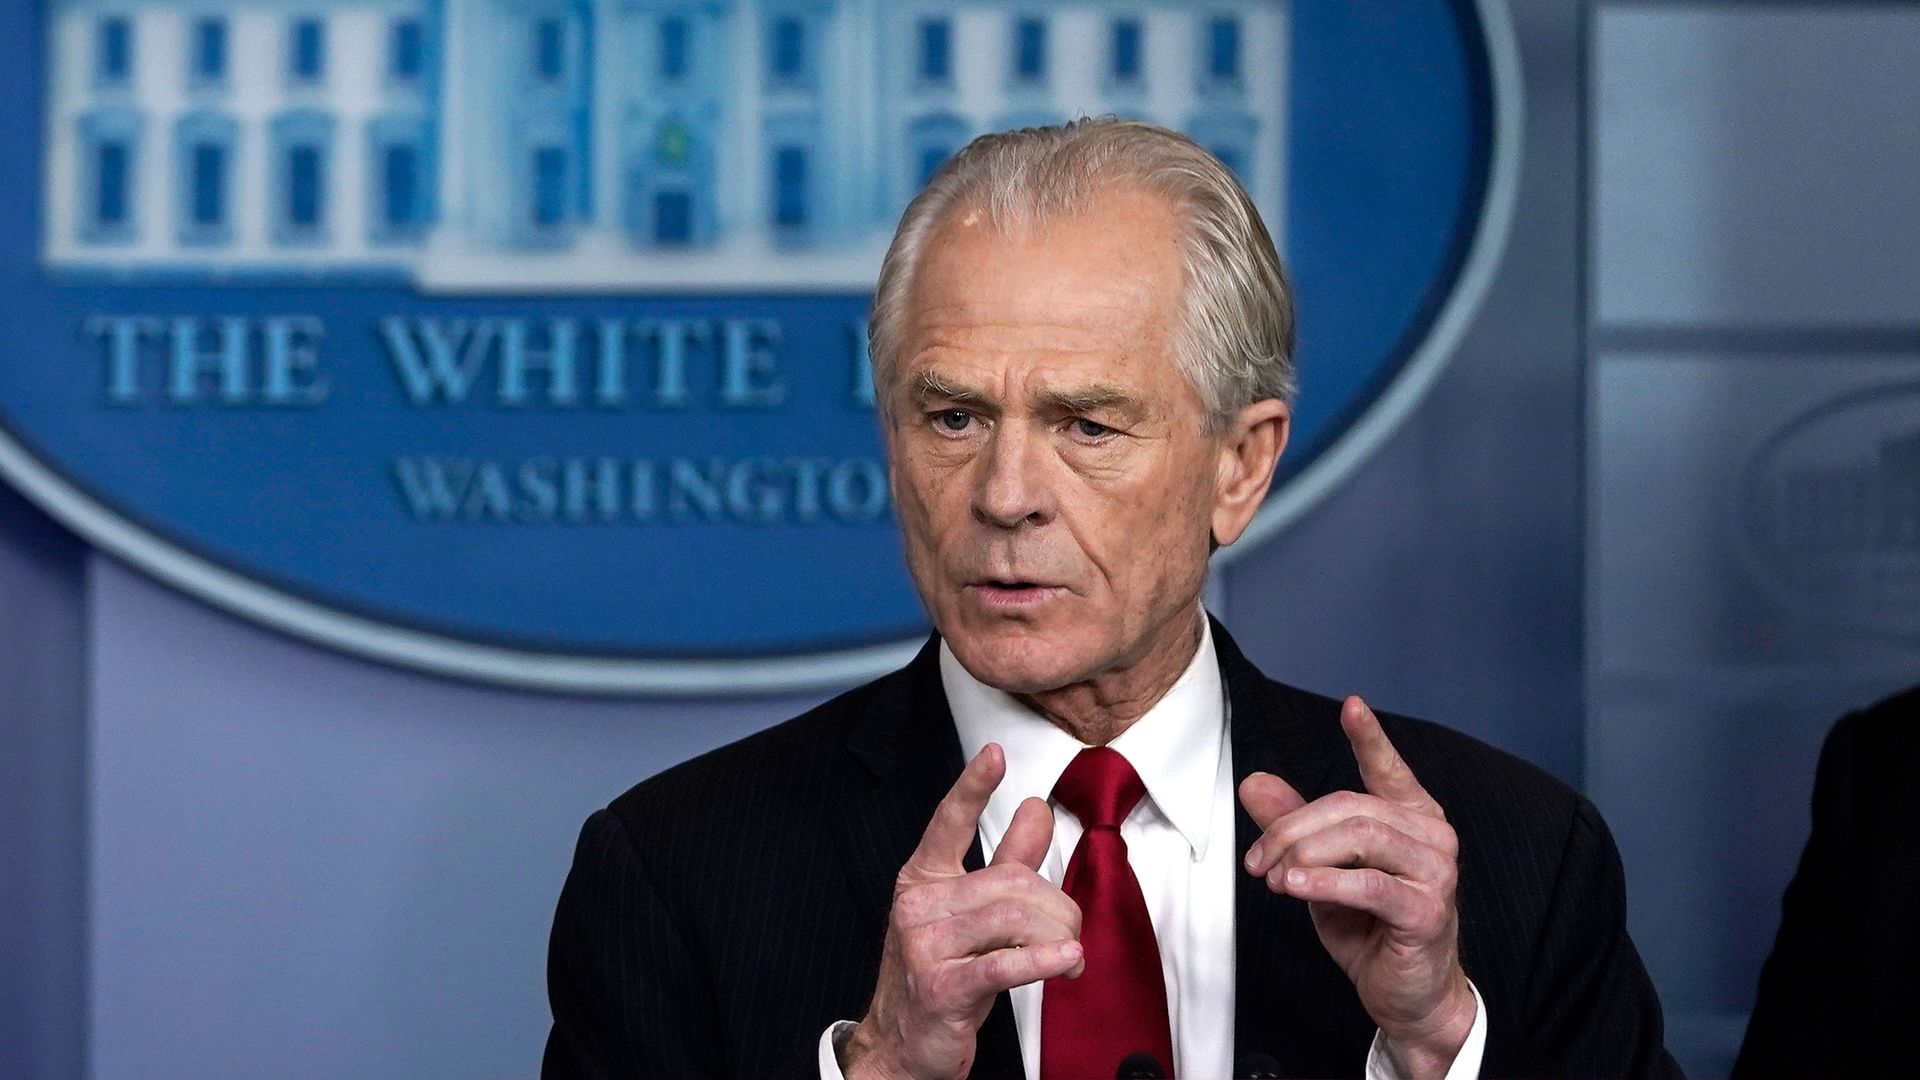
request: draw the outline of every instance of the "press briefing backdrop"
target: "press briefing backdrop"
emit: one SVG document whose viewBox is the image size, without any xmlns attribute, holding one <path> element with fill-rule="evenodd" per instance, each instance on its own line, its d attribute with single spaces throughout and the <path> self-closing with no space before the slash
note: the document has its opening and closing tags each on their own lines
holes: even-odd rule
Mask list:
<svg viewBox="0 0 1920 1080">
<path fill-rule="evenodd" d="M 1299 281 L 1304 393 L 1294 445 L 1254 535 L 1220 563 L 1208 601 L 1271 674 L 1456 724 L 1587 787 L 1610 816 L 1627 859 L 1635 931 L 1666 999 L 1675 1051 L 1706 1073 L 1729 1063 L 1803 826 L 1814 747 L 1834 713 L 1920 676 L 1920 189 L 1920 139 L 1899 106 L 1920 81 L 1920 14 L 1902 5 L 1345 2 L 588 2 L 584 0 L 47 0 L 0 13 L 5 340 L 0 355 L 0 471 L 25 497 L 0 490 L 0 969 L 0 1075 L 476 1077 L 530 1074 L 544 1033 L 543 936 L 580 818 L 640 777 L 785 717 L 898 659 L 924 630 L 893 540 L 860 333 L 871 275 L 897 212 L 930 170 L 975 132 L 1110 111 L 1184 127 L 1235 168 L 1261 206 Z"/>
</svg>

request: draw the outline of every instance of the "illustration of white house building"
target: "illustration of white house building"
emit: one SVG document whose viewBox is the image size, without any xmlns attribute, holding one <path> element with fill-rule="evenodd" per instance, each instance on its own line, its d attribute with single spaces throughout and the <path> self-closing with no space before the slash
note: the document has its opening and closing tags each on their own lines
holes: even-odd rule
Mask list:
<svg viewBox="0 0 1920 1080">
<path fill-rule="evenodd" d="M 56 0 L 50 30 L 44 255 L 51 268 L 125 275 L 395 275 L 428 291 L 868 288 L 898 213 L 936 167 L 975 134 L 1108 112 L 1185 129 L 1237 171 L 1278 239 L 1285 219 L 1286 0 L 1060 0 Z"/>
</svg>

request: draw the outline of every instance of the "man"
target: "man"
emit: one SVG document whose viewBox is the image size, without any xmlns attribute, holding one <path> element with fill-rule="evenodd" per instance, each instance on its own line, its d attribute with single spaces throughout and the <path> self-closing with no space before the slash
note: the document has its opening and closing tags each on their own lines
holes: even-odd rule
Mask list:
<svg viewBox="0 0 1920 1080">
<path fill-rule="evenodd" d="M 1920 966 L 1920 855 L 1914 839 L 1920 828 L 1920 799 L 1908 778 L 1920 755 L 1920 685 L 1839 719 L 1819 755 L 1812 805 L 1812 830 L 1796 872 L 1785 893 L 1775 945 L 1762 971 L 1757 1000 L 1733 1073 L 1736 1078 L 1893 1075 L 1911 1068 L 1911 1034 L 1905 1030 L 1915 1011 L 1914 973 Z"/>
<path fill-rule="evenodd" d="M 544 1066 L 547 1076 L 1112 1077 L 1116 1075 L 1619 1075 L 1670 1072 L 1656 998 L 1625 931 L 1618 856 L 1594 809 L 1526 764 L 1444 729 L 1267 681 L 1199 606 L 1210 551 L 1237 540 L 1260 506 L 1287 438 L 1292 383 L 1292 305 L 1277 256 L 1255 210 L 1225 168 L 1182 135 L 1109 119 L 982 137 L 953 159 L 908 208 L 880 273 L 870 325 L 873 368 L 908 566 L 938 633 L 911 665 L 792 721 L 654 777 L 588 820 L 555 920 L 549 974 L 555 1021 Z"/>
</svg>

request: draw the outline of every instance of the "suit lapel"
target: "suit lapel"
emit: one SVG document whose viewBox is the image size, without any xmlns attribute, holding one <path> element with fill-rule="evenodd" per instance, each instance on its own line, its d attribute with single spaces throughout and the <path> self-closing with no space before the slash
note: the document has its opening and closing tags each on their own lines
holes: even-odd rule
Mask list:
<svg viewBox="0 0 1920 1080">
<path fill-rule="evenodd" d="M 1348 1013 L 1356 1004 L 1350 984 L 1321 946 L 1304 903 L 1272 893 L 1263 880 L 1236 869 L 1235 904 L 1236 929 L 1235 1054 L 1237 1062 L 1263 1055 L 1279 1063 L 1281 1075 L 1332 1075 L 1355 1069 L 1358 1060 L 1329 1059 L 1318 1043 L 1333 1040 L 1343 1008 Z M 1235 788 L 1255 771 L 1280 775 L 1310 800 L 1329 790 L 1341 743 L 1336 722 L 1331 729 L 1276 693 L 1273 685 L 1243 655 L 1221 625 L 1215 621 L 1213 632 L 1228 697 Z M 1259 836 L 1258 828 L 1235 798 L 1235 863 Z"/>
<path fill-rule="evenodd" d="M 854 721 L 847 747 L 859 765 L 833 826 L 859 908 L 859 922 L 871 941 L 883 940 L 897 874 L 914 850 L 936 807 L 963 768 L 958 737 L 940 679 L 937 637 L 931 639 L 904 671 L 879 686 L 867 709 Z M 1020 1078 L 1024 1073 L 1010 1000 L 1003 992 L 979 1032 L 973 1078 Z M 977 834 L 963 864 L 972 871 L 984 865 Z"/>
<path fill-rule="evenodd" d="M 904 670 L 880 684 L 864 710 L 854 717 L 847 746 L 860 767 L 854 770 L 834 826 L 863 919 L 883 928 L 890 908 L 895 877 L 916 846 L 932 811 L 961 770 L 959 743 L 943 694 L 939 690 L 936 643 L 931 641 Z"/>
</svg>

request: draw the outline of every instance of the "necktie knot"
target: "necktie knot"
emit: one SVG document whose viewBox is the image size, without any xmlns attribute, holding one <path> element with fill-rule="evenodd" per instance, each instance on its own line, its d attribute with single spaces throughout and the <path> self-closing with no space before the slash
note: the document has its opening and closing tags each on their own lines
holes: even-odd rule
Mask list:
<svg viewBox="0 0 1920 1080">
<path fill-rule="evenodd" d="M 1098 828 L 1117 829 L 1145 793 L 1144 783 L 1124 757 L 1108 746 L 1082 749 L 1059 778 L 1053 790 L 1053 798 L 1072 813 L 1087 831 Z"/>
</svg>

